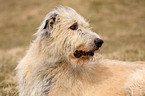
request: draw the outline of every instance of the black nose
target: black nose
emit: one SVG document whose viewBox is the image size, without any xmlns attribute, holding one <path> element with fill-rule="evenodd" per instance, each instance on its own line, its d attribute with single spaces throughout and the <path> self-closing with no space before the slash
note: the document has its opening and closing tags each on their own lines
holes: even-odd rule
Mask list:
<svg viewBox="0 0 145 96">
<path fill-rule="evenodd" d="M 104 41 L 101 39 L 98 38 L 94 40 L 94 42 L 97 48 L 101 47 Z"/>
</svg>

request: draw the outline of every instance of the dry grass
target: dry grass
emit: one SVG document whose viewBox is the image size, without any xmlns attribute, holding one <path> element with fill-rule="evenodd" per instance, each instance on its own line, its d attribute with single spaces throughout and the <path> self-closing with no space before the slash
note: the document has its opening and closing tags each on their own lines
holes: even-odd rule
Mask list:
<svg viewBox="0 0 145 96">
<path fill-rule="evenodd" d="M 92 26 L 94 31 L 98 33 L 102 37 L 105 42 L 101 52 L 106 58 L 123 60 L 126 61 L 144 61 L 145 59 L 145 21 L 145 0 L 72 0 L 74 1 L 68 0 L 0 0 L 1 5 L 0 8 L 0 46 L 0 96 L 16 96 L 18 95 L 16 87 L 15 76 L 14 68 L 15 68 L 19 59 L 24 55 L 29 43 L 35 38 L 31 36 L 38 29 L 36 29 L 45 16 L 50 10 L 56 6 L 61 5 L 66 5 L 72 7 L 83 16 L 88 19 Z"/>
</svg>

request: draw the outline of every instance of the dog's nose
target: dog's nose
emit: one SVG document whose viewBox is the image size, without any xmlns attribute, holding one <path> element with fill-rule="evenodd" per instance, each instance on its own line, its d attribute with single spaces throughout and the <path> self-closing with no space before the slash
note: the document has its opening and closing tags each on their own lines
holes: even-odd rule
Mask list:
<svg viewBox="0 0 145 96">
<path fill-rule="evenodd" d="M 98 38 L 94 40 L 94 42 L 97 48 L 100 48 L 102 45 L 104 41 L 101 39 Z"/>
</svg>

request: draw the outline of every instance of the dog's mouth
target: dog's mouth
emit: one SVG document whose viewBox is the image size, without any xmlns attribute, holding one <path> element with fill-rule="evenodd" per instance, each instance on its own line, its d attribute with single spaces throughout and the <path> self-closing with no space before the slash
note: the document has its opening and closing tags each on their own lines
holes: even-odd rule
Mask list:
<svg viewBox="0 0 145 96">
<path fill-rule="evenodd" d="M 99 48 L 95 48 L 95 49 L 87 51 L 80 50 L 76 50 L 73 54 L 76 58 L 85 57 L 94 56 L 94 52 L 98 50 L 99 50 Z"/>
</svg>

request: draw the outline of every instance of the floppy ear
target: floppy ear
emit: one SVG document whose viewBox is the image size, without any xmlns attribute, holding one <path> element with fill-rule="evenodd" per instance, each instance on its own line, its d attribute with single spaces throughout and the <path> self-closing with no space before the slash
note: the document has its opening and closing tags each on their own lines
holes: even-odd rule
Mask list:
<svg viewBox="0 0 145 96">
<path fill-rule="evenodd" d="M 45 30 L 45 34 L 48 33 L 50 34 L 53 29 L 53 27 L 56 23 L 57 15 L 56 14 L 52 16 L 51 16 L 49 20 L 48 18 L 45 22 L 45 26 L 44 24 L 43 30 Z"/>
<path fill-rule="evenodd" d="M 52 15 L 48 14 L 45 18 L 42 24 L 38 29 L 38 31 L 33 35 L 42 34 L 40 35 L 45 35 L 49 36 L 51 33 L 51 31 L 53 31 L 54 26 L 57 22 L 57 14 L 52 14 L 54 15 L 50 14 Z"/>
<path fill-rule="evenodd" d="M 43 29 L 49 28 L 47 29 L 53 28 L 53 26 L 56 22 L 56 15 L 57 17 L 56 13 L 53 17 L 52 15 L 51 18 L 47 20 L 46 21 Z"/>
</svg>

